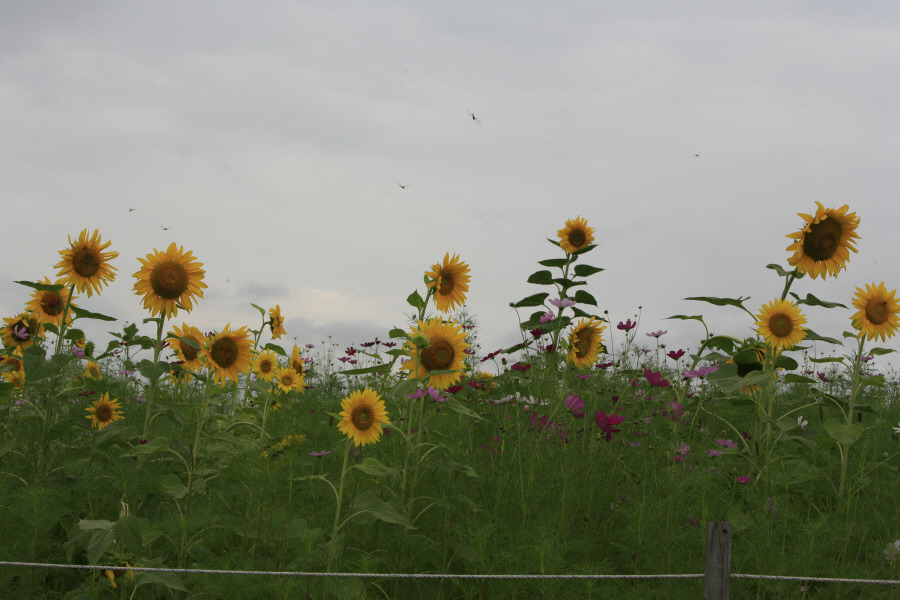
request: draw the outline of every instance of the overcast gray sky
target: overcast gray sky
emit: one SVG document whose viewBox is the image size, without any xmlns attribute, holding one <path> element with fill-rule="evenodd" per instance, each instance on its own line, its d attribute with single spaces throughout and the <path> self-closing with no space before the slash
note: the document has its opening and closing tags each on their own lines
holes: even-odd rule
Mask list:
<svg viewBox="0 0 900 600">
<path fill-rule="evenodd" d="M 81 307 L 119 317 L 120 323 L 87 327 L 97 335 L 149 316 L 132 290 L 139 257 L 177 241 L 204 263 L 208 288 L 194 311 L 175 318 L 207 330 L 260 324 L 253 304 L 282 307 L 289 339 L 318 344 L 329 335 L 342 345 L 367 341 L 405 323 L 407 294 L 424 289 L 423 272 L 450 251 L 471 265 L 469 307 L 481 323 L 480 341 L 487 352 L 519 341 L 517 319 L 507 303 L 543 290 L 525 281 L 539 260 L 563 255 L 547 242 L 568 219 L 581 215 L 595 228 L 599 247 L 584 258 L 607 271 L 591 276 L 587 289 L 616 324 L 643 309 L 639 341 L 652 345 L 644 333 L 665 328 L 669 347 L 697 348 L 703 332 L 698 322 L 662 320 L 673 314 L 705 314 L 715 333 L 752 336 L 752 319 L 738 310 L 682 300 L 689 296 L 749 296 L 752 312 L 781 293 L 782 283 L 765 264 L 786 264 L 787 234 L 802 226 L 797 213 L 847 204 L 861 217 L 859 251 L 838 278 L 797 281 L 792 290 L 849 305 L 856 287 L 883 280 L 889 290 L 900 286 L 897 228 L 900 170 L 900 4 L 893 2 L 516 2 L 0 2 L 0 194 L 4 224 L 4 260 L 0 261 L 0 312 L 5 318 L 21 311 L 31 291 L 12 282 L 54 276 L 59 251 L 85 227 L 112 241 L 119 277 L 98 297 L 82 298 Z M 836 338 L 849 326 L 850 310 L 806 310 L 816 332 Z"/>
</svg>

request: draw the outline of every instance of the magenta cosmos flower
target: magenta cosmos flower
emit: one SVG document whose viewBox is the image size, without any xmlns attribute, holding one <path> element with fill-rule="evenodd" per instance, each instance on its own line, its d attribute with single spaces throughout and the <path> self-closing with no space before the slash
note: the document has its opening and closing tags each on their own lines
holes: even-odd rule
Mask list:
<svg viewBox="0 0 900 600">
<path fill-rule="evenodd" d="M 635 328 L 637 325 L 636 321 L 634 323 L 629 319 L 624 322 L 619 322 L 617 325 L 617 329 L 625 331 L 628 331 Z"/>
<path fill-rule="evenodd" d="M 621 430 L 614 428 L 624 421 L 624 417 L 611 413 L 607 416 L 603 410 L 595 413 L 595 423 L 605 434 L 605 438 L 607 442 L 611 441 L 612 434 L 620 432 Z"/>
<path fill-rule="evenodd" d="M 684 350 L 680 349 L 676 351 L 668 351 L 667 356 L 673 360 L 677 360 L 684 356 L 685 352 Z"/>
<path fill-rule="evenodd" d="M 719 365 L 714 365 L 712 366 L 700 366 L 692 370 L 686 371 L 682 374 L 685 378 L 704 377 L 719 370 Z"/>
<path fill-rule="evenodd" d="M 548 302 L 554 306 L 564 308 L 573 306 L 577 303 L 575 301 L 568 298 L 562 298 L 560 299 L 550 299 Z"/>
<path fill-rule="evenodd" d="M 652 372 L 648 369 L 644 369 L 644 375 L 647 381 L 652 385 L 658 387 L 672 387 L 669 381 L 662 378 L 661 372 Z"/>
<path fill-rule="evenodd" d="M 575 394 L 569 394 L 565 400 L 565 406 L 571 411 L 572 415 L 578 418 L 584 418 L 584 410 L 585 403 L 581 397 Z"/>
</svg>

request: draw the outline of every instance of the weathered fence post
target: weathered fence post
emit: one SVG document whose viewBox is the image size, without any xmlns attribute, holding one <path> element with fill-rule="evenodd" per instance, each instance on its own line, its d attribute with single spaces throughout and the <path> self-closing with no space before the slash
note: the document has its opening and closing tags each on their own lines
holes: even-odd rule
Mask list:
<svg viewBox="0 0 900 600">
<path fill-rule="evenodd" d="M 728 521 L 707 522 L 707 534 L 704 588 L 704 600 L 728 600 L 729 596 L 732 526 Z"/>
</svg>

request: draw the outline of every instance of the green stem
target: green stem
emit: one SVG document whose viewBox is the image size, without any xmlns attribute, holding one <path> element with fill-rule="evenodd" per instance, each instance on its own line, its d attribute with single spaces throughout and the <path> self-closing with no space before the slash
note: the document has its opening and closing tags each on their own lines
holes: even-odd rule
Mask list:
<svg viewBox="0 0 900 600">
<path fill-rule="evenodd" d="M 151 417 L 151 409 L 156 393 L 159 377 L 156 377 L 151 380 L 147 395 L 147 399 L 145 411 L 144 429 L 143 430 L 142 439 L 149 439 L 149 432 Z M 153 364 L 154 368 L 158 362 L 162 347 L 162 335 L 166 314 L 164 312 L 160 314 L 157 323 L 158 323 L 156 339 L 154 346 Z"/>
<path fill-rule="evenodd" d="M 345 450 L 343 463 L 338 491 L 337 490 L 335 515 L 333 529 L 330 545 L 327 572 L 332 572 L 336 555 L 337 539 L 337 535 L 339 528 L 345 480 L 349 461 L 350 445 L 350 439 L 348 438 Z"/>
</svg>

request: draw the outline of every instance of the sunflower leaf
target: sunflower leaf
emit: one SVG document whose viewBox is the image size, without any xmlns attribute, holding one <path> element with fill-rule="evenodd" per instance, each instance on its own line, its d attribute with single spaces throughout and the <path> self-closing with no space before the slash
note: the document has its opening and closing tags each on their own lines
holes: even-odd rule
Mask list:
<svg viewBox="0 0 900 600">
<path fill-rule="evenodd" d="M 743 302 L 750 299 L 750 297 L 740 297 L 736 299 L 732 298 L 704 297 L 689 297 L 683 299 L 706 302 L 718 306 L 733 306 L 747 310 L 743 305 Z"/>
<path fill-rule="evenodd" d="M 250 302 L 251 306 L 252 306 L 258 310 L 264 318 L 266 315 L 266 310 L 261 307 L 255 304 L 251 303 Z"/>
<path fill-rule="evenodd" d="M 784 383 L 794 383 L 809 384 L 816 383 L 814 379 L 793 373 L 789 373 L 784 376 Z"/>
<path fill-rule="evenodd" d="M 821 300 L 811 294 L 807 294 L 806 299 L 802 299 L 796 294 L 790 291 L 790 295 L 796 299 L 798 304 L 805 304 L 811 306 L 821 306 L 827 308 L 841 307 L 846 309 L 848 307 L 844 304 L 833 302 L 829 302 Z"/>
<path fill-rule="evenodd" d="M 786 370 L 793 370 L 797 369 L 799 365 L 796 360 L 788 356 L 780 355 L 774 360 L 774 366 L 777 368 L 782 368 Z"/>
<path fill-rule="evenodd" d="M 571 254 L 574 258 L 590 251 L 597 247 L 596 243 L 582 247 Z"/>
<path fill-rule="evenodd" d="M 552 273 L 547 270 L 540 270 L 530 275 L 527 280 L 528 283 L 544 285 L 553 285 L 553 280 Z"/>
<path fill-rule="evenodd" d="M 273 343 L 267 343 L 264 347 L 265 350 L 270 350 L 281 356 L 287 356 L 285 350 L 280 346 Z"/>
<path fill-rule="evenodd" d="M 806 334 L 803 341 L 822 341 L 833 344 L 838 345 L 842 345 L 842 342 L 836 339 L 832 338 L 824 337 L 817 334 L 811 329 L 806 329 Z"/>
<path fill-rule="evenodd" d="M 788 271 L 784 269 L 781 265 L 775 264 L 767 264 L 766 268 L 774 270 L 778 273 L 779 276 L 786 277 L 790 275 L 793 271 Z"/>
<path fill-rule="evenodd" d="M 407 303 L 411 306 L 417 309 L 423 309 L 425 306 L 425 302 L 422 298 L 418 291 L 416 290 L 407 297 Z"/>
<path fill-rule="evenodd" d="M 390 365 L 386 363 L 366 367 L 339 371 L 338 374 L 349 375 L 357 375 L 373 373 L 384 373 L 388 371 Z"/>
<path fill-rule="evenodd" d="M 407 333 L 403 329 L 397 328 L 392 328 L 389 332 L 389 337 L 393 339 L 402 338 L 407 338 Z"/>
<path fill-rule="evenodd" d="M 115 541 L 115 532 L 111 530 L 103 530 L 95 532 L 87 546 L 87 557 L 89 564 L 96 565 L 106 552 L 106 551 Z"/>
<path fill-rule="evenodd" d="M 807 360 L 810 360 L 810 362 L 819 363 L 839 362 L 843 363 L 844 359 L 843 357 L 831 357 L 813 358 L 811 357 Z"/>
<path fill-rule="evenodd" d="M 353 466 L 352 468 L 357 469 L 369 475 L 380 476 L 395 475 L 400 473 L 401 469 L 394 467 L 387 467 L 373 457 L 367 457 L 359 464 Z"/>
<path fill-rule="evenodd" d="M 703 322 L 703 315 L 694 315 L 690 316 L 686 315 L 672 315 L 674 316 L 667 317 L 663 320 L 668 319 L 693 320 L 697 320 Z"/>
<path fill-rule="evenodd" d="M 462 415 L 479 420 L 483 420 L 482 417 L 473 411 L 472 411 L 453 398 L 447 400 L 446 406 L 455 412 Z"/>
<path fill-rule="evenodd" d="M 585 264 L 579 264 L 575 266 L 574 275 L 580 277 L 586 277 L 599 272 L 604 271 L 604 269 Z"/>
<path fill-rule="evenodd" d="M 137 556 L 141 554 L 142 550 L 141 521 L 138 517 L 131 515 L 126 515 L 119 518 L 113 527 L 113 530 L 116 534 L 117 540 L 121 541 L 127 551 Z"/>
<path fill-rule="evenodd" d="M 34 282 L 24 281 L 15 281 L 15 283 L 34 289 L 38 291 L 59 293 L 65 286 L 61 284 L 50 284 Z"/>
<path fill-rule="evenodd" d="M 541 306 L 549 295 L 549 293 L 539 293 L 527 297 L 513 304 L 514 308 Z"/>
<path fill-rule="evenodd" d="M 151 360 L 144 359 L 137 364 L 137 368 L 150 382 L 157 380 L 163 375 L 169 372 L 171 367 L 168 362 L 160 361 L 154 364 Z"/>
<path fill-rule="evenodd" d="M 597 306 L 597 301 L 591 294 L 584 290 L 577 290 L 573 298 L 571 298 L 580 304 L 586 304 L 594 306 Z"/>
<path fill-rule="evenodd" d="M 894 349 L 875 347 L 877 348 L 872 348 L 867 351 L 871 355 L 883 355 L 891 353 L 895 351 Z"/>
<path fill-rule="evenodd" d="M 547 259 L 539 261 L 538 260 L 538 264 L 549 267 L 563 267 L 567 263 L 567 259 L 561 258 L 554 258 L 552 259 Z"/>
<path fill-rule="evenodd" d="M 415 529 L 415 526 L 405 517 L 391 504 L 372 494 L 361 494 L 354 500 L 354 508 L 362 512 L 370 515 L 379 520 L 390 523 L 398 524 L 409 529 Z"/>
<path fill-rule="evenodd" d="M 92 312 L 75 306 L 70 306 L 68 310 L 72 313 L 74 318 L 96 319 L 106 321 L 116 321 L 116 318 L 101 314 Z"/>
</svg>

